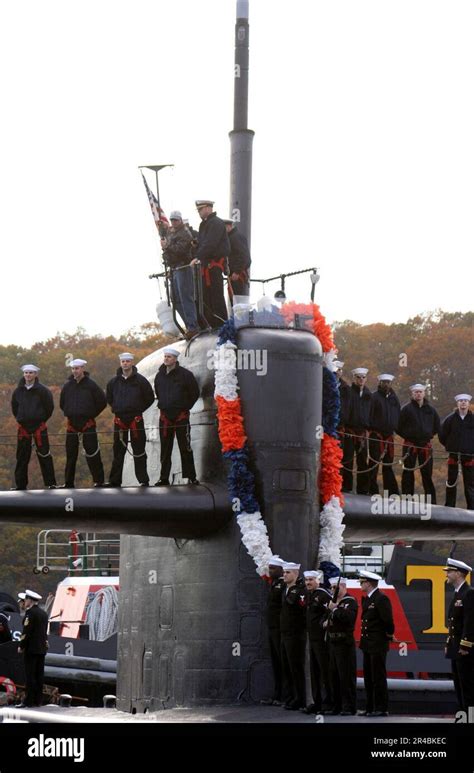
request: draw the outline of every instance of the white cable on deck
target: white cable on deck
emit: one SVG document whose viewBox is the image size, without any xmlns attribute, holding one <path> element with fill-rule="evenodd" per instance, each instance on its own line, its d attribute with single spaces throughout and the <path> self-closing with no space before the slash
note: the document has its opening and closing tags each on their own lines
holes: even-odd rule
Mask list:
<svg viewBox="0 0 474 773">
<path fill-rule="evenodd" d="M 117 628 L 118 600 L 118 593 L 114 586 L 107 586 L 96 592 L 93 599 L 88 607 L 85 621 L 89 626 L 89 636 L 90 640 L 103 641 L 116 632 Z"/>
</svg>

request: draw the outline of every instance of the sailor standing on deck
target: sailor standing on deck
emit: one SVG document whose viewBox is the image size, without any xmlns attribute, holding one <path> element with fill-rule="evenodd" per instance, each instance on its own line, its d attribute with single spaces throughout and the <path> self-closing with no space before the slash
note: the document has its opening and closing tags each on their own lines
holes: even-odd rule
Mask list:
<svg viewBox="0 0 474 773">
<path fill-rule="evenodd" d="M 175 308 L 186 325 L 186 337 L 190 338 L 198 332 L 197 310 L 194 296 L 193 275 L 191 266 L 192 254 L 192 235 L 190 231 L 185 225 L 180 211 L 176 210 L 170 213 L 171 229 L 166 236 L 161 237 L 161 243 L 163 254 L 172 273 L 172 291 Z"/>
<path fill-rule="evenodd" d="M 111 379 L 107 385 L 106 392 L 107 401 L 115 415 L 114 426 L 113 460 L 109 480 L 112 487 L 121 487 L 124 460 L 130 438 L 134 463 L 135 474 L 140 486 L 149 486 L 149 479 L 147 471 L 146 436 L 142 413 L 153 404 L 155 398 L 153 390 L 147 379 L 138 372 L 136 367 L 133 363 L 134 357 L 132 353 L 126 352 L 119 355 L 120 366 L 115 377 Z"/>
<path fill-rule="evenodd" d="M 282 596 L 286 586 L 283 580 L 283 567 L 286 562 L 275 554 L 269 561 L 269 575 L 270 581 L 267 604 L 267 613 L 266 617 L 268 630 L 270 653 L 274 682 L 273 696 L 260 702 L 264 705 L 281 705 L 285 698 L 282 676 L 280 621 L 281 610 L 282 606 Z"/>
<path fill-rule="evenodd" d="M 422 384 L 415 384 L 410 387 L 411 398 L 410 402 L 404 405 L 401 410 L 398 433 L 404 440 L 402 452 L 404 457 L 404 467 L 402 475 L 402 494 L 414 495 L 414 469 L 417 462 L 419 466 L 425 495 L 431 495 L 431 504 L 436 504 L 436 493 L 432 478 L 433 464 L 431 440 L 440 431 L 440 419 L 438 413 L 429 403 L 425 396 L 427 388 Z"/>
<path fill-rule="evenodd" d="M 82 441 L 88 467 L 94 482 L 94 487 L 101 487 L 104 483 L 104 470 L 101 458 L 97 434 L 95 418 L 105 409 L 107 403 L 105 394 L 96 382 L 92 380 L 85 368 L 87 361 L 77 358 L 70 362 L 72 373 L 62 388 L 60 398 L 60 406 L 67 419 L 65 483 L 65 488 L 74 488 L 75 482 L 75 474 L 79 448 L 79 438 L 82 434 Z"/>
<path fill-rule="evenodd" d="M 399 423 L 401 409 L 399 400 L 392 386 L 394 375 L 383 373 L 378 376 L 378 388 L 372 395 L 369 424 L 370 424 L 369 443 L 369 464 L 370 468 L 369 477 L 369 493 L 372 495 L 380 493 L 377 481 L 379 466 L 382 462 L 382 470 L 383 490 L 388 491 L 388 495 L 399 495 L 398 484 L 395 477 L 392 465 L 394 461 L 394 435 Z"/>
<path fill-rule="evenodd" d="M 188 479 L 189 483 L 198 484 L 196 474 L 190 436 L 190 411 L 200 396 L 200 390 L 194 374 L 189 370 L 179 365 L 178 360 L 180 352 L 172 347 L 165 347 L 164 352 L 164 362 L 160 367 L 155 377 L 154 385 L 160 411 L 159 427 L 161 448 L 161 467 L 160 478 L 156 485 L 160 486 L 169 485 L 169 480 L 171 469 L 171 460 L 175 434 L 177 438 L 181 458 L 182 476 Z"/>
<path fill-rule="evenodd" d="M 394 625 L 392 607 L 389 597 L 379 590 L 378 584 L 383 578 L 376 573 L 361 569 L 359 576 L 362 591 L 367 594 L 362 600 L 361 637 L 359 646 L 363 653 L 363 659 L 364 681 L 367 701 L 365 710 L 359 713 L 368 716 L 388 716 L 388 695 L 386 669 L 386 657 L 394 632 Z"/>
<path fill-rule="evenodd" d="M 367 439 L 369 424 L 372 395 L 366 384 L 368 369 L 360 367 L 352 371 L 353 381 L 349 391 L 349 401 L 343 446 L 342 474 L 343 482 L 342 491 L 352 493 L 353 481 L 353 458 L 355 453 L 357 466 L 356 487 L 356 493 L 367 495 L 369 491 L 369 479 L 367 455 Z"/>
<path fill-rule="evenodd" d="M 47 637 L 48 615 L 37 605 L 42 597 L 34 591 L 25 590 L 25 615 L 23 621 L 23 631 L 19 643 L 18 652 L 24 654 L 24 659 L 26 678 L 26 691 L 23 703 L 17 705 L 18 708 L 38 706 L 42 706 L 43 698 L 44 666 L 46 653 L 48 648 Z"/>
<path fill-rule="evenodd" d="M 457 482 L 459 473 L 459 465 L 461 465 L 467 509 L 474 510 L 474 415 L 470 408 L 472 398 L 470 394 L 463 393 L 456 396 L 457 409 L 446 417 L 443 422 L 439 434 L 439 439 L 449 453 L 448 464 L 448 472 L 446 484 L 446 499 L 445 506 L 450 507 L 456 507 Z"/>
<path fill-rule="evenodd" d="M 339 360 L 334 360 L 333 365 L 336 370 L 334 371 L 338 382 L 340 400 L 339 429 L 342 433 L 348 420 L 350 403 L 350 386 L 343 377 L 344 362 Z"/>
<path fill-rule="evenodd" d="M 328 614 L 328 606 L 332 596 L 325 588 L 320 587 L 320 583 L 324 575 L 322 571 L 309 570 L 304 572 L 306 591 L 306 610 L 309 645 L 311 687 L 313 702 L 304 709 L 305 713 L 312 713 L 329 712 L 333 707 L 332 691 L 330 683 L 329 666 L 329 646 L 325 640 L 326 632 L 323 626 Z"/>
<path fill-rule="evenodd" d="M 451 659 L 453 680 L 460 709 L 468 712 L 469 708 L 474 706 L 474 589 L 467 582 L 467 574 L 472 571 L 472 567 L 461 561 L 449 558 L 445 567 L 447 583 L 454 587 L 454 594 L 448 610 L 448 636 L 445 649 L 445 656 Z"/>
<path fill-rule="evenodd" d="M 54 405 L 52 393 L 48 388 L 39 382 L 38 373 L 40 369 L 35 364 L 22 365 L 23 376 L 20 381 L 12 396 L 11 405 L 12 412 L 18 423 L 18 432 L 15 474 L 15 490 L 26 490 L 28 483 L 28 467 L 31 456 L 32 444 L 34 442 L 44 484 L 47 488 L 56 488 L 56 482 L 53 461 L 50 451 L 48 433 L 46 424 L 54 410 Z"/>
<path fill-rule="evenodd" d="M 288 686 L 289 695 L 284 705 L 284 709 L 295 710 L 306 707 L 305 690 L 305 673 L 304 666 L 306 638 L 305 589 L 303 582 L 299 577 L 300 564 L 292 563 L 286 563 L 283 567 L 283 577 L 286 588 L 283 592 L 280 622 L 283 683 Z"/>
<path fill-rule="evenodd" d="M 329 583 L 333 586 L 335 594 L 338 585 L 337 599 L 330 601 L 328 606 L 330 613 L 324 624 L 329 642 L 330 660 L 330 673 L 333 697 L 334 707 L 330 713 L 334 715 L 340 714 L 344 716 L 356 714 L 356 653 L 354 631 L 358 608 L 356 599 L 347 593 L 347 578 L 330 577 Z"/>
<path fill-rule="evenodd" d="M 233 295 L 242 296 L 249 296 L 249 270 L 251 262 L 250 251 L 246 237 L 238 230 L 234 221 L 230 219 L 222 219 L 225 224 L 230 244 L 229 267 L 229 272 L 232 291 Z"/>
<path fill-rule="evenodd" d="M 230 252 L 230 245 L 225 224 L 216 214 L 213 210 L 214 202 L 209 200 L 196 200 L 196 207 L 202 221 L 199 228 L 199 235 L 198 244 L 192 264 L 200 261 L 201 267 L 204 310 L 204 314 L 208 323 L 212 329 L 219 327 L 228 317 L 224 294 L 223 273 L 227 273 L 227 262 Z"/>
</svg>

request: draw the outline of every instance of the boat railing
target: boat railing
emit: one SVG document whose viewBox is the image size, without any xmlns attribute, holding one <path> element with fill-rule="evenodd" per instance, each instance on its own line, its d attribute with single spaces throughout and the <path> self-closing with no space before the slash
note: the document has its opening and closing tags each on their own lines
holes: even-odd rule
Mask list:
<svg viewBox="0 0 474 773">
<path fill-rule="evenodd" d="M 80 533 L 75 530 L 46 529 L 39 532 L 37 538 L 36 563 L 33 569 L 34 574 L 47 574 L 51 571 L 65 572 L 72 576 L 80 576 L 99 575 L 106 576 L 119 574 L 120 548 L 120 541 L 119 537 L 103 538 L 98 538 L 94 532 Z"/>
</svg>

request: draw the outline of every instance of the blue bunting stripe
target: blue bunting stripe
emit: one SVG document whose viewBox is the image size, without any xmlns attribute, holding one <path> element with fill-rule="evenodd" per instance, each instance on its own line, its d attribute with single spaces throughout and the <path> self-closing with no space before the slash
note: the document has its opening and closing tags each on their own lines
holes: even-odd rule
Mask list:
<svg viewBox="0 0 474 773">
<path fill-rule="evenodd" d="M 229 493 L 232 500 L 237 499 L 239 503 L 239 508 L 238 512 L 242 512 L 252 513 L 260 510 L 258 502 L 255 496 L 254 488 L 255 480 L 253 472 L 248 468 L 248 450 L 245 446 L 244 448 L 236 451 L 228 451 L 223 454 L 224 458 L 230 461 L 230 469 L 227 477 Z"/>
<path fill-rule="evenodd" d="M 326 367 L 323 367 L 323 392 L 322 415 L 322 423 L 324 431 L 327 435 L 336 438 L 338 437 L 337 428 L 339 424 L 340 410 L 340 400 L 339 389 L 336 375 Z"/>
<path fill-rule="evenodd" d="M 235 344 L 237 343 L 236 336 L 236 331 L 234 321 L 235 320 L 231 317 L 223 324 L 219 330 L 218 337 L 217 345 L 219 346 L 227 342 Z"/>
</svg>

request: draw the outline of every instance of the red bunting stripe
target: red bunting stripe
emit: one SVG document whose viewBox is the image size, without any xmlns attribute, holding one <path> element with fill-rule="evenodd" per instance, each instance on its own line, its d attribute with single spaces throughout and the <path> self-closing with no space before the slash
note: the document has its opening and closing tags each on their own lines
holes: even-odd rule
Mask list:
<svg viewBox="0 0 474 773">
<path fill-rule="evenodd" d="M 340 471 L 343 455 L 343 453 L 338 440 L 324 433 L 321 449 L 321 458 L 320 481 L 319 486 L 322 503 L 325 504 L 334 496 L 338 498 L 342 507 L 344 503 L 342 492 L 342 477 Z"/>
<path fill-rule="evenodd" d="M 245 434 L 243 417 L 241 411 L 241 403 L 240 398 L 229 401 L 223 397 L 218 395 L 216 396 L 218 423 L 218 432 L 223 452 L 242 449 L 246 442 L 247 438 Z"/>
</svg>

